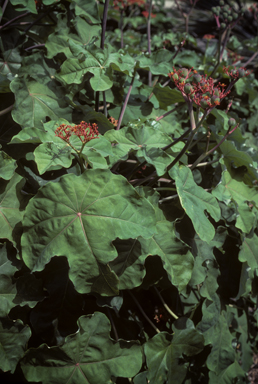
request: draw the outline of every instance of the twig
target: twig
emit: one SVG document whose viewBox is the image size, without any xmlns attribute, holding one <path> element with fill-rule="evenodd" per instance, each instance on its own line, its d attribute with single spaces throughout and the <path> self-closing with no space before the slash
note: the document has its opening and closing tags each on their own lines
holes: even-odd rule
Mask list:
<svg viewBox="0 0 258 384">
<path fill-rule="evenodd" d="M 104 90 L 102 94 L 103 96 L 103 104 L 104 110 L 104 114 L 107 118 L 107 110 L 106 97 L 105 92 Z"/>
<path fill-rule="evenodd" d="M 24 33 L 24 34 L 28 32 L 31 27 L 38 23 L 38 21 L 39 21 L 46 16 L 52 11 L 53 11 L 53 7 L 49 7 L 49 9 L 47 11 L 42 14 L 35 20 L 25 29 L 23 33 Z"/>
<path fill-rule="evenodd" d="M 174 112 L 177 108 L 177 105 L 176 107 L 162 115 L 156 118 L 156 121 L 159 121 L 163 118 Z M 178 105 L 178 103 L 175 104 Z"/>
<path fill-rule="evenodd" d="M 148 48 L 148 52 L 150 56 L 151 54 L 151 18 L 152 4 L 152 0 L 149 0 L 148 21 L 147 19 L 147 30 Z M 148 76 L 148 85 L 151 86 L 152 84 L 152 74 L 150 70 L 149 69 Z"/>
<path fill-rule="evenodd" d="M 13 109 L 14 105 L 14 104 L 1 111 L 0 112 L 0 116 L 1 116 L 7 113 Z"/>
<path fill-rule="evenodd" d="M 162 303 L 165 308 L 170 314 L 170 315 L 176 319 L 180 318 L 175 314 L 174 313 L 168 306 L 165 302 L 163 298 L 157 288 L 154 285 L 154 289 L 162 302 Z"/>
<path fill-rule="evenodd" d="M 258 55 L 258 51 L 257 51 L 250 57 L 252 58 L 249 58 L 247 62 L 243 64 L 243 67 L 245 67 L 250 64 L 251 61 Z"/>
<path fill-rule="evenodd" d="M 9 0 L 5 0 L 5 1 L 2 7 L 2 15 L 0 17 L 0 23 L 1 21 L 3 16 L 7 5 Z"/>
<path fill-rule="evenodd" d="M 108 8 L 109 4 L 109 0 L 105 0 L 103 16 L 102 25 L 101 42 L 100 48 L 104 49 L 105 36 L 107 20 Z"/>
<path fill-rule="evenodd" d="M 109 308 L 107 308 L 109 318 L 114 332 L 116 342 L 117 341 L 119 340 L 118 334 L 113 320 L 113 318 L 111 312 Z"/>
<path fill-rule="evenodd" d="M 37 45 L 31 46 L 25 49 L 25 51 L 28 51 L 36 48 L 40 48 L 45 47 L 45 44 L 39 44 Z"/>
<path fill-rule="evenodd" d="M 136 69 L 134 69 L 134 71 L 130 86 L 129 87 L 125 100 L 122 108 L 120 114 L 117 125 L 116 130 L 119 130 L 121 125 L 122 121 L 129 99 L 132 89 L 136 73 Z"/>
<path fill-rule="evenodd" d="M 105 0 L 103 16 L 102 25 L 101 39 L 100 48 L 104 49 L 105 36 L 107 19 L 108 10 L 109 0 Z M 98 112 L 99 110 L 99 91 L 96 91 L 95 102 L 95 111 Z"/>
<path fill-rule="evenodd" d="M 15 21 L 21 18 L 25 17 L 29 14 L 32 13 L 28 11 L 28 12 L 25 13 L 14 18 L 15 19 L 10 20 L 6 23 L 4 25 L 0 26 L 0 30 L 6 27 L 11 24 Z"/>
<path fill-rule="evenodd" d="M 160 333 L 160 331 L 152 322 L 146 314 L 138 301 L 133 294 L 129 291 L 127 292 L 130 294 L 137 306 L 144 317 L 152 327 L 157 333 Z"/>
<path fill-rule="evenodd" d="M 228 130 L 224 137 L 221 140 L 216 146 L 209 151 L 202 154 L 199 157 L 192 165 L 190 168 L 191 169 L 195 168 L 200 161 L 201 161 L 215 151 L 227 138 L 230 135 L 234 132 L 239 125 L 238 123 L 231 131 Z"/>
</svg>

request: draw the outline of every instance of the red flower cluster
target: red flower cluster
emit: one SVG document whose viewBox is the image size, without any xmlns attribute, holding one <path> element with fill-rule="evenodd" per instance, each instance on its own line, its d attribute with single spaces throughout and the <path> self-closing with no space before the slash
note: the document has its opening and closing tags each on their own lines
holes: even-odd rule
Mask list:
<svg viewBox="0 0 258 384">
<path fill-rule="evenodd" d="M 61 124 L 55 131 L 55 136 L 60 137 L 60 138 L 68 143 L 71 136 L 72 135 L 76 135 L 81 141 L 84 144 L 93 139 L 98 138 L 99 133 L 98 130 L 97 124 L 93 123 L 94 124 L 87 123 L 83 120 L 80 124 L 72 126 L 71 125 Z"/>
<path fill-rule="evenodd" d="M 142 15 L 146 18 L 150 17 L 149 16 L 149 12 L 147 11 L 142 11 Z M 151 18 L 155 18 L 156 16 L 156 14 L 151 13 Z"/>
<path fill-rule="evenodd" d="M 197 105 L 204 109 L 208 109 L 216 106 L 220 104 L 221 100 L 231 92 L 225 90 L 226 85 L 219 83 L 215 84 L 214 79 L 200 74 L 196 70 L 183 68 L 178 70 L 173 69 L 175 70 L 167 75 L 173 79 L 176 86 L 180 91 L 186 100 L 192 101 Z"/>
<path fill-rule="evenodd" d="M 209 40 L 215 38 L 215 35 L 207 34 L 206 33 L 203 37 L 203 39 L 205 39 Z"/>
<path fill-rule="evenodd" d="M 234 79 L 238 79 L 250 75 L 251 72 L 247 70 L 243 67 L 241 67 L 238 69 L 234 67 L 235 68 L 229 69 L 229 68 L 224 66 L 223 69 L 224 73 L 225 73 L 229 76 Z"/>
</svg>

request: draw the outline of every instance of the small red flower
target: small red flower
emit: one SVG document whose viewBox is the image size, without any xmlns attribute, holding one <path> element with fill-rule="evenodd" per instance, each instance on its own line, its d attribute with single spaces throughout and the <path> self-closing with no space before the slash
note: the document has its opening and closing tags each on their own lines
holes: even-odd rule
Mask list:
<svg viewBox="0 0 258 384">
<path fill-rule="evenodd" d="M 142 11 L 142 15 L 146 18 L 150 17 L 149 16 L 149 12 L 147 11 Z M 151 18 L 155 18 L 156 16 L 156 14 L 151 13 Z"/>
<path fill-rule="evenodd" d="M 224 73 L 225 73 L 229 76 L 234 79 L 238 79 L 250 75 L 251 72 L 247 70 L 243 67 L 241 67 L 238 69 L 235 67 L 232 68 L 226 67 L 224 65 L 223 69 Z"/>
<path fill-rule="evenodd" d="M 206 34 L 202 37 L 205 39 L 209 40 L 215 38 L 215 36 L 210 34 Z"/>
<path fill-rule="evenodd" d="M 55 135 L 68 143 L 69 143 L 70 138 L 72 135 L 76 135 L 81 141 L 84 144 L 88 142 L 93 139 L 99 138 L 99 134 L 97 124 L 93 123 L 94 124 L 87 123 L 83 120 L 80 124 L 72 126 L 71 125 L 61 124 L 55 131 Z"/>
<path fill-rule="evenodd" d="M 180 91 L 186 100 L 192 101 L 197 105 L 205 109 L 208 109 L 220 105 L 221 100 L 230 93 L 230 90 L 226 92 L 224 89 L 225 85 L 220 83 L 215 84 L 213 78 L 198 74 L 197 70 L 183 68 L 178 70 L 174 68 L 173 72 L 169 73 L 168 76 L 173 79 L 175 85 Z"/>
</svg>

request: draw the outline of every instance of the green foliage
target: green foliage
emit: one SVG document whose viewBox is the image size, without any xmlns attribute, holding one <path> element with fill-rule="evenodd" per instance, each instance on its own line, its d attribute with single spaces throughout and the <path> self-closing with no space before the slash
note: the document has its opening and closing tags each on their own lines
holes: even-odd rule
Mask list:
<svg viewBox="0 0 258 384">
<path fill-rule="evenodd" d="M 61 383 L 208 384 L 247 383 L 253 356 L 257 351 L 258 233 L 257 221 L 258 193 L 257 116 L 258 112 L 257 45 L 257 21 L 253 12 L 237 2 L 231 20 L 229 4 L 221 4 L 222 12 L 215 7 L 216 30 L 213 13 L 194 2 L 180 2 L 180 8 L 167 9 L 165 1 L 153 1 L 151 18 L 146 17 L 151 2 L 141 2 L 81 0 L 9 0 L 0 7 L 0 92 L 2 96 L 0 119 L 0 380 L 4 383 Z"/>
</svg>

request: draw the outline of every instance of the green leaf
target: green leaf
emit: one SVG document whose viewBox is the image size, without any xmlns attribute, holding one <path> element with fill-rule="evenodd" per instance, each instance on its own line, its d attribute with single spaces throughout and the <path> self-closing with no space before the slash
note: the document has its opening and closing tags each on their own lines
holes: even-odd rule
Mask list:
<svg viewBox="0 0 258 384">
<path fill-rule="evenodd" d="M 65 145 L 60 139 L 60 145 L 50 142 L 44 143 L 36 148 L 34 152 L 35 157 L 35 161 L 37 164 L 40 175 L 44 173 L 48 170 L 55 169 L 63 167 L 68 169 L 72 163 L 72 158 L 71 154 L 72 150 L 67 144 Z"/>
<path fill-rule="evenodd" d="M 35 127 L 40 129 L 42 126 L 42 122 L 46 122 L 46 117 L 48 117 L 52 120 L 56 120 L 61 117 L 69 121 L 72 121 L 72 112 L 71 108 L 67 106 L 64 100 L 64 93 L 54 82 L 46 84 L 42 84 L 34 80 L 29 80 L 29 77 L 22 78 L 16 77 L 11 83 L 11 89 L 15 94 L 16 101 L 12 113 L 13 119 L 19 124 L 24 127 Z"/>
<path fill-rule="evenodd" d="M 215 325 L 211 328 L 205 333 L 205 344 L 212 344 L 212 349 L 207 360 L 207 366 L 217 377 L 234 362 L 236 354 L 232 346 L 232 341 L 233 337 L 230 332 L 225 317 L 222 312 L 219 318 Z"/>
<path fill-rule="evenodd" d="M 221 249 L 225 241 L 227 234 L 227 230 L 223 227 L 217 227 L 214 239 L 208 243 L 203 241 L 196 235 L 194 239 L 195 244 L 194 245 L 194 249 L 196 246 L 196 252 L 193 271 L 190 283 L 191 286 L 196 285 L 203 283 L 206 278 L 207 274 L 207 266 L 209 270 L 209 267 L 206 263 L 207 261 L 211 262 L 215 261 L 214 248 Z"/>
<path fill-rule="evenodd" d="M 178 64 L 181 66 L 185 66 L 189 68 L 194 67 L 194 68 L 198 68 L 200 61 L 200 55 L 199 55 L 193 50 L 182 50 L 184 51 L 179 52 L 173 61 L 173 65 Z"/>
<path fill-rule="evenodd" d="M 253 182 L 258 179 L 258 173 L 256 164 L 248 153 L 241 151 L 237 150 L 235 144 L 231 141 L 226 140 L 220 145 L 219 149 L 223 156 L 223 160 L 229 172 L 231 170 L 232 162 L 236 168 L 237 167 L 245 166 L 248 172 L 245 173 L 243 179 L 244 182 L 249 185 L 253 185 Z M 217 140 L 221 140 L 220 136 Z"/>
<path fill-rule="evenodd" d="M 73 0 L 71 7 L 71 9 L 75 9 L 75 13 L 77 16 L 80 15 L 90 20 L 90 22 L 95 23 L 100 23 L 100 19 L 98 9 L 98 5 L 96 1 L 97 0 L 89 0 L 86 2 L 83 0 Z"/>
<path fill-rule="evenodd" d="M 221 311 L 221 304 L 219 296 L 215 293 L 212 298 L 212 301 L 208 299 L 205 299 L 202 306 L 202 315 L 203 313 L 202 319 L 197 326 L 197 329 L 204 335 L 205 341 L 205 345 L 209 344 L 210 330 L 213 330 L 213 328 L 217 323 L 219 320 L 220 315 Z M 206 332 L 208 336 L 207 337 L 206 339 Z"/>
<path fill-rule="evenodd" d="M 21 193 L 21 189 L 23 188 L 25 181 L 21 176 L 15 173 L 11 179 L 7 182 L 5 181 L 1 183 L 0 188 L 0 221 L 1 233 L 0 235 L 2 239 L 5 238 L 15 243 L 17 239 L 16 237 L 19 231 L 24 212 L 24 203 L 26 199 L 24 197 Z"/>
<path fill-rule="evenodd" d="M 185 101 L 181 93 L 176 89 L 172 89 L 168 87 L 162 87 L 159 83 L 154 87 L 153 92 L 159 102 L 159 108 L 166 110 L 167 110 L 167 107 L 178 102 L 183 102 Z"/>
<path fill-rule="evenodd" d="M 201 287 L 200 291 L 200 295 L 207 298 L 211 300 L 216 292 L 219 286 L 218 282 L 217 284 L 217 279 L 220 274 L 219 267 L 215 260 L 207 260 L 205 263 L 206 269 L 207 267 L 206 277 L 204 282 Z"/>
<path fill-rule="evenodd" d="M 22 370 L 25 376 L 28 381 L 39 381 L 45 384 L 61 383 L 68 382 L 72 384 L 85 383 L 85 384 L 98 382 L 100 384 L 113 383 L 112 377 L 131 377 L 138 373 L 142 364 L 142 354 L 140 345 L 130 342 L 121 340 L 116 343 L 109 337 L 110 327 L 109 321 L 103 313 L 95 313 L 90 318 L 85 316 L 80 317 L 78 322 L 79 330 L 74 334 L 67 337 L 63 346 L 50 348 L 45 344 L 36 349 L 29 349 L 21 363 Z"/>
<path fill-rule="evenodd" d="M 143 56 L 139 56 L 139 67 L 143 69 L 149 70 L 154 75 L 161 75 L 166 76 L 171 70 L 171 62 L 173 55 L 173 53 L 167 50 L 163 49 L 159 49 L 150 55 L 147 53 Z"/>
<path fill-rule="evenodd" d="M 19 6 L 15 9 L 19 11 L 24 11 L 26 10 L 36 14 L 37 12 L 36 8 L 36 4 L 34 0 L 11 0 L 12 5 L 17 6 L 17 5 Z"/>
<path fill-rule="evenodd" d="M 220 209 L 217 200 L 209 193 L 195 183 L 191 172 L 189 168 L 182 166 L 179 167 L 175 167 L 169 171 L 170 176 L 175 179 L 176 186 L 181 204 L 186 213 L 191 219 L 196 232 L 201 239 L 207 242 L 211 241 L 214 237 L 215 233 L 215 229 L 207 217 L 204 211 L 207 211 L 216 222 L 220 219 Z"/>
<path fill-rule="evenodd" d="M 12 177 L 17 167 L 16 161 L 14 160 L 7 154 L 3 151 L 0 151 L 0 177 L 6 180 L 10 180 Z"/>
<path fill-rule="evenodd" d="M 150 384 L 163 383 L 167 381 L 171 384 L 175 382 L 179 384 L 183 383 L 186 375 L 189 362 L 183 361 L 183 355 L 189 356 L 193 356 L 201 352 L 204 346 L 204 337 L 195 329 L 191 320 L 187 319 L 184 327 L 178 328 L 174 327 L 174 333 L 173 337 L 169 334 L 165 332 L 159 334 L 148 340 L 144 347 L 148 369 L 147 377 Z"/>
<path fill-rule="evenodd" d="M 128 125 L 132 122 L 135 122 L 140 119 L 142 122 L 150 118 L 150 114 L 151 114 L 153 108 L 153 104 L 150 102 L 146 100 L 147 101 L 143 101 L 137 96 L 131 95 L 124 114 L 123 119 L 123 125 Z M 121 111 L 121 108 L 122 107 L 118 106 L 110 110 L 110 114 L 116 119 L 118 119 L 120 115 Z"/>
<path fill-rule="evenodd" d="M 100 273 L 99 269 L 101 264 L 106 264 L 117 256 L 117 252 L 111 242 L 117 237 L 121 239 L 134 238 L 140 235 L 147 238 L 152 236 L 155 231 L 155 215 L 152 207 L 147 200 L 139 196 L 132 186 L 121 176 L 114 175 L 108 170 L 88 170 L 78 177 L 72 174 L 63 176 L 58 183 L 50 183 L 40 189 L 38 193 L 29 203 L 24 220 L 24 233 L 22 237 L 22 245 L 23 259 L 28 267 L 36 271 L 42 270 L 51 257 L 65 255 L 68 259 L 70 267 L 70 277 L 77 290 L 82 293 L 89 292 L 93 281 Z M 44 233 L 44 236 L 39 236 L 38 233 Z M 87 256 L 87 263 L 84 262 Z"/>
<path fill-rule="evenodd" d="M 6 34 L 4 38 L 0 38 L 0 47 L 2 52 L 2 56 L 0 59 L 0 74 L 10 81 L 14 78 L 14 77 L 18 72 L 21 66 L 22 59 L 20 55 L 20 50 L 17 46 L 20 38 L 20 33 L 16 30 L 11 34 L 7 35 Z"/>
<path fill-rule="evenodd" d="M 94 76 L 90 78 L 90 83 L 94 91 L 104 91 L 110 89 L 113 84 L 111 67 L 122 72 L 131 73 L 132 67 L 132 60 L 128 61 L 128 55 L 118 54 L 111 54 L 109 48 L 102 49 L 92 46 L 87 49 L 82 45 L 70 40 L 70 48 L 74 55 L 75 56 L 66 60 L 61 67 L 61 72 L 55 77 L 59 80 L 68 84 L 79 84 L 83 81 L 83 76 L 88 72 Z"/>
<path fill-rule="evenodd" d="M 123 128 L 118 131 L 113 130 L 106 133 L 105 136 L 109 141 L 116 144 L 113 148 L 113 155 L 109 160 L 114 164 L 120 159 L 126 160 L 131 150 L 134 150 L 136 155 L 140 161 L 142 157 L 149 163 L 154 165 L 157 170 L 158 175 L 164 175 L 166 168 L 172 161 L 173 157 L 168 154 L 161 149 L 172 142 L 172 139 L 166 134 L 159 130 L 159 124 L 150 122 L 146 122 L 139 127 L 135 127 L 131 126 Z"/>
<path fill-rule="evenodd" d="M 9 371 L 14 372 L 18 363 L 23 356 L 26 348 L 26 345 L 31 335 L 31 332 L 29 326 L 24 326 L 21 320 L 17 320 L 15 321 L 1 318 L 0 321 L 0 369 L 5 372 Z"/>
<path fill-rule="evenodd" d="M 137 239 L 131 239 L 124 241 L 117 239 L 114 243 L 118 253 L 118 257 L 110 262 L 110 268 L 115 272 L 119 279 L 119 289 L 123 290 L 126 289 L 132 289 L 140 285 L 145 275 L 144 263 L 147 255 L 142 253 L 141 242 Z"/>
<path fill-rule="evenodd" d="M 19 269 L 21 261 L 16 260 L 16 252 L 14 248 L 10 248 L 9 244 L 3 243 L 5 244 L 0 244 L 0 274 L 5 276 L 12 277 Z"/>
<path fill-rule="evenodd" d="M 246 262 L 253 272 L 258 269 L 258 255 L 257 253 L 258 239 L 257 235 L 254 233 L 252 237 L 249 238 L 247 237 L 244 238 L 242 244 L 239 254 L 239 260 L 242 262 Z"/>
<path fill-rule="evenodd" d="M 231 199 L 237 204 L 237 210 L 239 214 L 237 218 L 236 227 L 240 229 L 245 233 L 249 233 L 253 226 L 255 222 L 255 212 L 258 206 L 258 196 L 256 188 L 247 186 L 244 182 L 233 179 L 228 171 L 224 171 L 222 175 L 222 179 L 221 181 L 212 192 L 212 193 L 218 200 L 223 201 L 228 205 Z M 252 211 L 252 206 L 251 202 L 255 202 L 255 207 Z"/>
<path fill-rule="evenodd" d="M 218 375 L 214 372 L 210 370 L 209 375 L 210 379 L 209 384 L 214 384 L 221 383 L 219 384 L 245 383 L 246 381 L 246 372 L 242 369 L 237 361 L 236 361 L 230 365 L 223 371 Z"/>
<path fill-rule="evenodd" d="M 11 309 L 18 305 L 22 306 L 27 305 L 31 308 L 35 306 L 38 302 L 43 300 L 44 296 L 44 293 L 42 289 L 41 282 L 34 277 L 36 276 L 29 274 L 24 274 L 23 276 L 13 281 L 14 280 L 7 275 L 0 275 L 0 317 L 4 317 L 8 315 Z"/>
<path fill-rule="evenodd" d="M 142 251 L 146 256 L 151 255 L 157 255 L 161 257 L 164 267 L 172 284 L 176 286 L 179 291 L 183 291 L 191 278 L 194 261 L 193 257 L 187 245 L 180 241 L 175 235 L 173 225 L 169 222 L 165 220 L 157 222 L 157 234 L 153 235 L 151 239 L 139 239 L 142 246 Z"/>
</svg>

